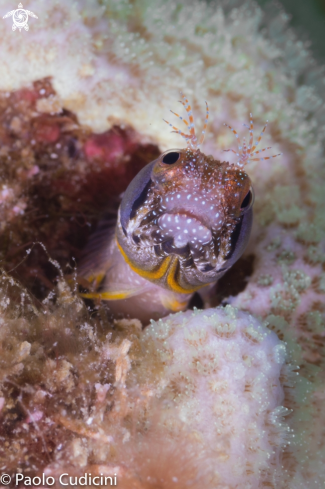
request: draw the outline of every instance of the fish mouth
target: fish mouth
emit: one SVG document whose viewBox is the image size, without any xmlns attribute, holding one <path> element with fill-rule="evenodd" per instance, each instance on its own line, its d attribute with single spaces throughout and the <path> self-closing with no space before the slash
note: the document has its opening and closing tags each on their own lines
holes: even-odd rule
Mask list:
<svg viewBox="0 0 325 489">
<path fill-rule="evenodd" d="M 173 239 L 175 248 L 183 248 L 188 246 L 192 249 L 199 249 L 211 242 L 213 238 L 212 232 L 198 217 L 194 217 L 193 215 L 182 212 L 183 213 L 165 213 L 158 218 L 157 222 L 161 237 L 163 241 Z"/>
<path fill-rule="evenodd" d="M 181 268 L 196 270 L 198 272 L 211 275 L 215 274 L 216 268 L 218 265 L 218 246 L 215 242 L 215 236 L 212 229 L 208 227 L 201 217 L 194 216 L 192 212 L 181 211 L 165 212 L 157 216 L 156 209 L 145 216 L 137 229 L 136 233 L 132 233 L 132 239 L 135 244 L 143 249 L 149 248 L 154 251 L 155 255 L 159 257 L 170 255 L 175 255 L 179 257 Z"/>
<path fill-rule="evenodd" d="M 198 218 L 183 212 L 181 213 L 166 213 L 159 217 L 157 221 L 160 239 L 160 243 L 157 247 L 158 255 L 160 250 L 164 253 L 178 255 L 181 260 L 182 267 L 196 269 L 198 272 L 206 274 L 214 274 L 217 266 L 217 258 L 215 255 L 215 248 L 212 231 Z"/>
</svg>

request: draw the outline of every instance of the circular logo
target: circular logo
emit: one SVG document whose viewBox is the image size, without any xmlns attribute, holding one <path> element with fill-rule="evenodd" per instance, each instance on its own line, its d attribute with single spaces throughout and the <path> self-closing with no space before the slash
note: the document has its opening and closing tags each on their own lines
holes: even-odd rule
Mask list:
<svg viewBox="0 0 325 489">
<path fill-rule="evenodd" d="M 18 9 L 14 12 L 13 16 L 13 20 L 14 24 L 18 27 L 22 27 L 26 24 L 28 20 L 28 16 L 26 11 L 23 9 Z"/>
<path fill-rule="evenodd" d="M 11 481 L 11 476 L 7 474 L 2 474 L 0 477 L 0 482 L 4 485 L 9 485 Z"/>
</svg>

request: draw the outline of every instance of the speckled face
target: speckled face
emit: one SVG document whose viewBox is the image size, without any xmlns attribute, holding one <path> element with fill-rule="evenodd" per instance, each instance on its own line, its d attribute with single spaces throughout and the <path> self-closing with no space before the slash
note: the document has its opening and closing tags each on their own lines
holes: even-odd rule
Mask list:
<svg viewBox="0 0 325 489">
<path fill-rule="evenodd" d="M 253 192 L 250 179 L 244 171 L 236 166 L 214 160 L 212 156 L 206 156 L 197 149 L 169 150 L 144 168 L 131 183 L 124 195 L 119 213 L 117 232 L 117 239 L 122 253 L 134 270 L 143 276 L 164 287 L 177 292 L 191 292 L 209 283 L 215 282 L 242 254 L 249 238 L 252 219 Z"/>
</svg>

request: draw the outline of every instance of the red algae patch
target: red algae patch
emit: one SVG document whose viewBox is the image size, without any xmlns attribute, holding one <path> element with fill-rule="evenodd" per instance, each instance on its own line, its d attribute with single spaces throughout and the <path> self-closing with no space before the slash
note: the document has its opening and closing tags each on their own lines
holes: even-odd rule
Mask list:
<svg viewBox="0 0 325 489">
<path fill-rule="evenodd" d="M 107 212 L 115 215 L 119 201 L 119 196 L 142 167 L 158 155 L 158 148 L 151 144 L 141 145 L 135 132 L 130 128 L 122 129 L 116 126 L 101 134 L 93 134 L 90 128 L 80 125 L 76 116 L 63 107 L 52 86 L 51 78 L 35 81 L 31 87 L 11 92 L 0 92 L 0 164 L 2 169 L 0 179 L 0 214 L 1 218 L 0 251 L 7 271 L 13 269 L 20 263 L 15 272 L 16 276 L 40 298 L 52 287 L 55 271 L 48 263 L 48 255 L 38 246 L 32 246 L 36 242 L 42 242 L 50 256 L 63 266 L 69 263 L 74 264 L 89 235 L 100 218 Z"/>
</svg>

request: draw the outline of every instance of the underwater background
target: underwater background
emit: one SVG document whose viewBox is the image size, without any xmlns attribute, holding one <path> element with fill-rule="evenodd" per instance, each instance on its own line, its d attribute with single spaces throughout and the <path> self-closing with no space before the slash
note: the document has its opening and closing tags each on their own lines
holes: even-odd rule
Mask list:
<svg viewBox="0 0 325 489">
<path fill-rule="evenodd" d="M 0 253 L 2 272 L 0 279 L 0 464 L 2 472 L 11 475 L 20 472 L 32 478 L 44 472 L 58 483 L 61 472 L 76 477 L 87 474 L 117 476 L 121 488 L 194 487 L 228 488 L 316 488 L 324 486 L 325 414 L 325 229 L 324 206 L 325 195 L 324 146 L 325 135 L 324 44 L 324 2 L 283 2 L 293 22 L 278 3 L 233 1 L 199 1 L 93 0 L 68 3 L 58 0 L 54 2 L 32 1 L 27 6 L 39 19 L 29 18 L 29 31 L 11 31 L 12 19 L 0 19 L 1 50 L 0 55 Z M 210 121 L 203 152 L 223 160 L 223 150 L 233 145 L 233 134 L 222 125 L 225 121 L 240 131 L 252 111 L 256 129 L 270 121 L 263 142 L 282 158 L 252 163 L 247 170 L 255 188 L 254 225 L 247 251 L 215 287 L 215 308 L 179 313 L 150 324 L 143 332 L 139 318 L 110 319 L 105 304 L 87 304 L 78 296 L 77 267 L 84 245 L 105 212 L 116 213 L 121 194 L 140 169 L 163 151 L 182 144 L 162 120 L 174 105 L 181 88 L 191 100 L 198 125 L 204 122 L 204 99 L 209 101 Z M 0 0 L 2 16 L 16 5 Z"/>
<path fill-rule="evenodd" d="M 325 57 L 325 45 L 323 33 L 325 21 L 325 4 L 324 0 L 311 0 L 307 2 L 300 0 L 284 0 L 280 3 L 291 17 L 290 24 L 294 29 L 302 35 L 306 36 L 306 40 L 311 41 L 313 55 L 321 62 L 323 62 Z M 269 4 L 268 0 L 258 0 L 257 3 L 264 8 Z"/>
</svg>

